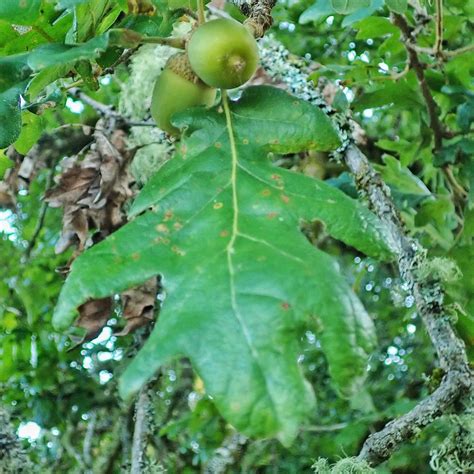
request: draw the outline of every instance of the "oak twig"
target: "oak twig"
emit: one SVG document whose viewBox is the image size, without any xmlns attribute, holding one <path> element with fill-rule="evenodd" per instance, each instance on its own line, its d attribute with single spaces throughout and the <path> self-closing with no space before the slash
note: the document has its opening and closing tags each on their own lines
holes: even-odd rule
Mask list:
<svg viewBox="0 0 474 474">
<path fill-rule="evenodd" d="M 30 259 L 31 253 L 35 246 L 38 238 L 42 229 L 43 228 L 48 208 L 49 207 L 47 201 L 43 200 L 38 214 L 38 219 L 31 238 L 28 242 L 27 246 L 25 250 L 25 263 Z M 55 169 L 60 157 L 57 157 L 51 165 L 50 169 L 48 173 L 47 178 L 44 194 L 53 186 L 54 180 Z"/>
<path fill-rule="evenodd" d="M 443 136 L 443 128 L 439 119 L 439 113 L 438 106 L 434 100 L 425 77 L 424 70 L 424 66 L 419 59 L 418 55 L 412 44 L 412 29 L 408 24 L 405 18 L 401 15 L 396 13 L 392 13 L 392 21 L 401 31 L 403 40 L 409 59 L 409 65 L 415 73 L 424 99 L 426 104 L 428 113 L 430 120 L 430 126 L 433 132 L 435 149 L 437 151 L 441 149 Z"/>
<path fill-rule="evenodd" d="M 271 12 L 276 3 L 276 0 L 232 0 L 232 3 L 238 7 L 247 18 L 245 22 L 253 31 L 256 38 L 263 37 L 265 33 L 271 26 L 273 22 Z"/>
<path fill-rule="evenodd" d="M 166 37 L 151 37 L 153 36 L 147 37 L 145 36 L 140 39 L 140 43 L 144 43 L 159 44 L 165 46 L 167 46 L 178 49 L 185 49 L 186 42 L 184 38 Z"/>
<path fill-rule="evenodd" d="M 435 55 L 442 55 L 443 29 L 443 0 L 436 0 L 436 20 L 435 24 L 436 34 L 435 44 L 433 49 Z"/>
<path fill-rule="evenodd" d="M 140 390 L 136 404 L 135 418 L 135 422 L 133 436 L 131 462 L 131 467 L 130 474 L 141 474 L 144 461 L 144 456 L 148 431 L 148 413 L 150 406 L 149 387 L 148 383 Z"/>
</svg>

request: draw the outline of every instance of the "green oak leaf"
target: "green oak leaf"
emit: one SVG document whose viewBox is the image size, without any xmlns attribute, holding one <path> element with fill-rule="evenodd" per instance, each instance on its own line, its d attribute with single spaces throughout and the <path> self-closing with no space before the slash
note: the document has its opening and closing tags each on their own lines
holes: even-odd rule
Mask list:
<svg viewBox="0 0 474 474">
<path fill-rule="evenodd" d="M 21 25 L 30 25 L 36 22 L 36 21 L 40 15 L 41 0 L 2 0 L 0 3 L 0 19 Z"/>
<path fill-rule="evenodd" d="M 300 426 L 314 407 L 314 395 L 297 362 L 300 351 L 299 335 L 307 328 L 318 332 L 334 384 L 342 395 L 349 396 L 358 390 L 366 375 L 367 356 L 374 346 L 375 333 L 372 321 L 342 275 L 332 257 L 312 246 L 300 230 L 303 221 L 322 221 L 330 235 L 372 256 L 390 259 L 389 239 L 382 223 L 362 205 L 326 183 L 274 166 L 268 158 L 268 151 L 293 152 L 338 144 L 329 120 L 319 109 L 276 89 L 262 86 L 249 88 L 238 102 L 209 111 L 198 109 L 176 118 L 174 123 L 184 128 L 186 134 L 176 155 L 151 178 L 131 208 L 131 222 L 102 242 L 88 250 L 75 261 L 58 301 L 53 320 L 57 329 L 67 329 L 77 316 L 76 308 L 89 299 L 103 297 L 136 285 L 158 274 L 166 295 L 154 331 L 120 379 L 120 393 L 128 399 L 167 361 L 184 355 L 189 358 L 223 416 L 241 432 L 254 437 L 277 436 L 285 445 L 292 442 Z M 320 130 L 325 130 L 328 135 L 324 140 Z"/>
<path fill-rule="evenodd" d="M 0 126 L 0 149 L 5 148 L 16 140 L 20 136 L 22 125 L 21 116 L 20 97 L 26 86 L 26 82 L 24 82 L 16 85 L 5 91 L 0 93 L 0 117 L 5 117 L 9 119 L 3 120 Z"/>
</svg>

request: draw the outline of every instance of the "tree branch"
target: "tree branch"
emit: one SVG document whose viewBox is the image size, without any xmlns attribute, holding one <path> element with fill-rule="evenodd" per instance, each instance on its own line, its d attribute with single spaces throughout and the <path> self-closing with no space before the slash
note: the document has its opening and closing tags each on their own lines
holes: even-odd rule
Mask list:
<svg viewBox="0 0 474 474">
<path fill-rule="evenodd" d="M 407 236 L 404 225 L 392 200 L 389 188 L 374 169 L 367 158 L 352 142 L 351 138 L 346 133 L 344 159 L 356 182 L 359 192 L 367 199 L 372 210 L 386 225 L 390 236 L 390 243 L 398 259 L 398 267 L 401 278 L 407 282 L 415 301 L 418 312 L 425 326 L 437 353 L 440 365 L 444 375 L 437 390 L 408 413 L 389 423 L 380 431 L 371 435 L 366 441 L 359 455 L 359 459 L 376 465 L 386 459 L 406 441 L 470 392 L 474 386 L 473 374 L 469 366 L 463 341 L 457 337 L 451 324 L 449 313 L 444 306 L 444 293 L 440 281 L 428 276 L 421 276 L 420 270 L 426 263 L 426 250 L 414 239 Z M 317 92 L 312 87 L 301 67 L 296 66 L 297 62 L 288 63 L 289 52 L 279 43 L 271 39 L 265 39 L 261 44 L 261 62 L 268 75 L 274 80 L 281 82 L 295 95 L 334 113 Z M 350 118 L 338 116 L 338 123 L 341 128 L 341 133 L 351 129 Z M 417 58 L 413 57 L 419 69 L 423 72 Z M 439 123 L 436 115 L 435 123 Z"/>
<path fill-rule="evenodd" d="M 435 24 L 436 36 L 434 48 L 433 47 L 435 55 L 442 55 L 443 29 L 443 0 L 436 0 L 436 20 Z"/>
<path fill-rule="evenodd" d="M 426 104 L 428 113 L 430 120 L 430 126 L 433 132 L 435 148 L 436 152 L 442 148 L 443 128 L 439 119 L 439 113 L 438 106 L 435 102 L 425 78 L 424 70 L 425 66 L 419 59 L 417 52 L 413 46 L 412 42 L 413 40 L 412 29 L 408 24 L 405 18 L 401 15 L 396 13 L 392 13 L 392 22 L 402 31 L 402 37 L 409 59 L 409 65 L 415 73 L 423 96 Z"/>
<path fill-rule="evenodd" d="M 273 22 L 271 12 L 276 3 L 276 0 L 231 0 L 233 4 L 237 6 L 244 15 L 248 17 L 245 23 L 249 28 L 251 28 L 256 38 L 260 38 L 264 36 L 265 32 L 270 28 Z"/>
<path fill-rule="evenodd" d="M 149 385 L 147 384 L 140 390 L 136 404 L 135 421 L 132 446 L 131 465 L 130 474 L 141 474 L 144 460 L 144 453 L 146 446 L 146 441 L 148 433 L 148 413 L 150 406 L 150 400 L 148 392 L 149 390 Z"/>
<path fill-rule="evenodd" d="M 390 191 L 370 164 L 367 158 L 355 145 L 349 145 L 345 157 L 346 163 L 356 180 L 359 190 L 368 200 L 372 209 L 387 226 L 391 235 L 391 240 L 398 258 L 398 267 L 402 279 L 408 283 L 415 300 L 416 307 L 436 350 L 440 365 L 445 374 L 437 390 L 408 413 L 389 423 L 380 431 L 370 436 L 366 441 L 359 455 L 359 459 L 368 461 L 371 465 L 376 465 L 388 458 L 401 444 L 442 414 L 464 395 L 470 392 L 474 385 L 473 375 L 468 362 L 463 341 L 457 337 L 452 327 L 449 315 L 444 306 L 444 293 L 440 282 L 436 280 L 422 280 L 418 272 L 426 260 L 426 252 L 416 240 L 407 237 L 397 211 L 390 196 Z"/>
</svg>

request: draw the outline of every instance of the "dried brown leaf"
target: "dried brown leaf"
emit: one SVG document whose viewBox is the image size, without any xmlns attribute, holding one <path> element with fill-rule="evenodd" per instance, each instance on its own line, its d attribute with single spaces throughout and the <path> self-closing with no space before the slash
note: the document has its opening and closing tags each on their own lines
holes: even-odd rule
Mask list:
<svg viewBox="0 0 474 474">
<path fill-rule="evenodd" d="M 112 298 L 109 297 L 95 300 L 91 300 L 85 303 L 78 308 L 79 316 L 75 324 L 77 326 L 85 329 L 86 333 L 83 339 L 78 344 L 91 340 L 98 336 L 102 329 L 106 324 L 110 316 L 112 308 Z"/>
<path fill-rule="evenodd" d="M 158 285 L 156 277 L 153 277 L 140 286 L 126 291 L 122 293 L 123 315 L 127 322 L 125 328 L 115 335 L 123 336 L 139 328 L 151 323 L 154 319 L 156 300 Z"/>
<path fill-rule="evenodd" d="M 57 186 L 46 193 L 45 200 L 53 207 L 64 207 L 63 224 L 62 234 L 56 246 L 56 253 L 63 252 L 72 245 L 76 246 L 78 253 L 94 243 L 98 242 L 117 229 L 126 222 L 126 217 L 123 211 L 123 204 L 134 195 L 130 187 L 133 181 L 127 166 L 133 156 L 126 146 L 126 134 L 122 129 L 108 130 L 104 120 L 99 120 L 96 125 L 94 135 L 94 142 L 90 147 L 82 160 L 76 156 L 63 161 L 63 171 L 57 180 Z"/>
</svg>

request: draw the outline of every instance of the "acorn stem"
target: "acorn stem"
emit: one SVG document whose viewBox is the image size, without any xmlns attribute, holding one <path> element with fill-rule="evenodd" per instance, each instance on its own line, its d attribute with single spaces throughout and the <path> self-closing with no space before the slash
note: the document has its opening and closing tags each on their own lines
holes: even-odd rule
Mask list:
<svg viewBox="0 0 474 474">
<path fill-rule="evenodd" d="M 205 23 L 206 20 L 205 17 L 204 0 L 197 0 L 197 7 L 198 19 L 198 23 L 201 24 Z"/>
<path fill-rule="evenodd" d="M 159 44 L 172 47 L 178 49 L 185 49 L 185 41 L 183 38 L 179 38 L 169 37 L 167 38 L 150 36 L 148 37 L 145 36 L 140 39 L 140 43 L 148 43 Z"/>
</svg>

